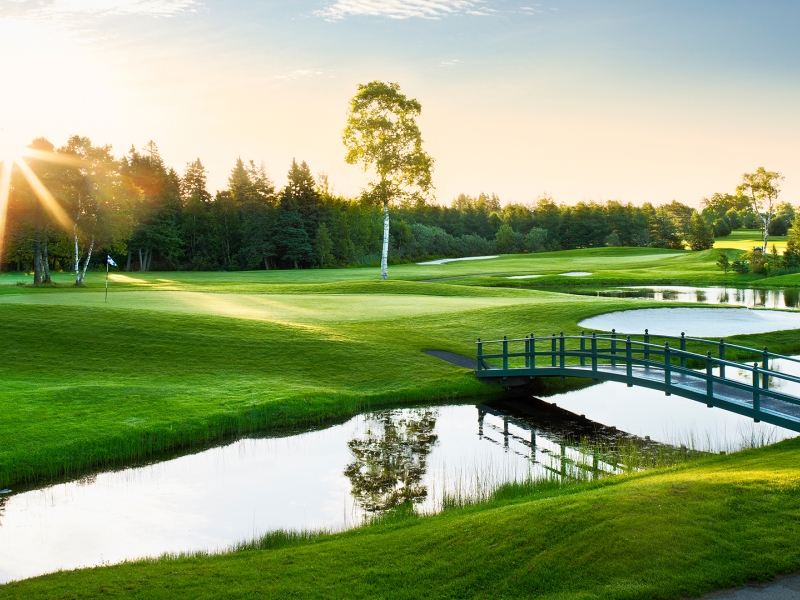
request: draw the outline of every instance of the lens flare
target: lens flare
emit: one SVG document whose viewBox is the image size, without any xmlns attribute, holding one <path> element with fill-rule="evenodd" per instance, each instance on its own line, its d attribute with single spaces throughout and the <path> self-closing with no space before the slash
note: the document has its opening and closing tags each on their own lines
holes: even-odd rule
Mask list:
<svg viewBox="0 0 800 600">
<path fill-rule="evenodd" d="M 6 221 L 12 166 L 11 160 L 4 160 L 0 166 L 0 259 L 3 255 L 5 239 Z"/>
<path fill-rule="evenodd" d="M 62 208 L 58 202 L 30 168 L 24 160 L 18 160 L 16 164 L 41 202 L 44 207 L 57 222 L 65 229 L 69 229 L 73 226 L 73 222 Z"/>
</svg>

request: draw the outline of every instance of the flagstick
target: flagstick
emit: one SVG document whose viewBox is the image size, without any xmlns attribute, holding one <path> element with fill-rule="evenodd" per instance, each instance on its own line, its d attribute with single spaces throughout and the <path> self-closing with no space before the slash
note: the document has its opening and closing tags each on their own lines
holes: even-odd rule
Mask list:
<svg viewBox="0 0 800 600">
<path fill-rule="evenodd" d="M 107 304 L 108 292 L 108 283 L 109 271 L 109 267 L 108 258 L 107 260 L 107 275 L 105 285 L 105 301 Z"/>
</svg>

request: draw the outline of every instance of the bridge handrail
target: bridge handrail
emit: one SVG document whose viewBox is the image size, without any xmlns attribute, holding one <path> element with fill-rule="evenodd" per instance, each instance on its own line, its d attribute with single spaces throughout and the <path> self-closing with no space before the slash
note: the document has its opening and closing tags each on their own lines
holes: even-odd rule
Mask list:
<svg viewBox="0 0 800 600">
<path fill-rule="evenodd" d="M 624 342 L 628 336 L 632 338 L 642 336 L 663 339 L 700 343 L 717 347 L 723 344 L 725 348 L 730 348 L 744 351 L 759 355 L 762 357 L 786 360 L 800 364 L 800 358 L 769 352 L 765 346 L 762 350 L 737 344 L 730 343 L 721 338 L 717 341 L 701 338 L 689 337 L 684 335 L 678 336 L 658 334 L 651 334 L 646 329 L 644 334 L 638 333 L 617 332 L 613 329 L 611 334 L 593 332 L 589 335 L 576 335 L 562 336 L 566 339 L 590 339 L 594 337 L 598 340 Z M 508 342 L 523 342 L 527 340 L 541 341 L 550 340 L 555 336 L 559 340 L 561 336 L 552 335 L 550 336 L 539 336 L 523 338 L 514 338 L 494 340 L 479 340 L 475 343 L 482 343 L 486 344 Z M 645 343 L 632 339 L 631 342 Z M 659 347 L 658 343 L 649 345 Z"/>
</svg>

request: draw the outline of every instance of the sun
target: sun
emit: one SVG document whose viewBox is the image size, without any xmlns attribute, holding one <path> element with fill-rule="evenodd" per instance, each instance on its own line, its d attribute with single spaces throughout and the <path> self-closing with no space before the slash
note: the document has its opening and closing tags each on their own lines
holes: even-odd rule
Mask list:
<svg viewBox="0 0 800 600">
<path fill-rule="evenodd" d="M 49 162 L 78 166 L 82 163 L 78 159 L 24 147 L 13 142 L 3 129 L 0 129 L 0 257 L 2 257 L 4 249 L 7 213 L 12 171 L 14 167 L 18 168 L 38 198 L 43 207 L 58 224 L 65 229 L 69 230 L 74 224 L 59 203 L 31 169 L 25 160 L 27 158 Z"/>
</svg>

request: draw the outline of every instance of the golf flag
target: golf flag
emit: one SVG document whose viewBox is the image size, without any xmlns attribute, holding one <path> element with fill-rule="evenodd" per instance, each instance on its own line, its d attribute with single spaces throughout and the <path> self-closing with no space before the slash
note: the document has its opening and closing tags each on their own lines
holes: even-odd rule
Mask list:
<svg viewBox="0 0 800 600">
<path fill-rule="evenodd" d="M 113 259 L 109 256 L 107 256 L 107 264 L 116 267 L 117 265 Z"/>
</svg>

